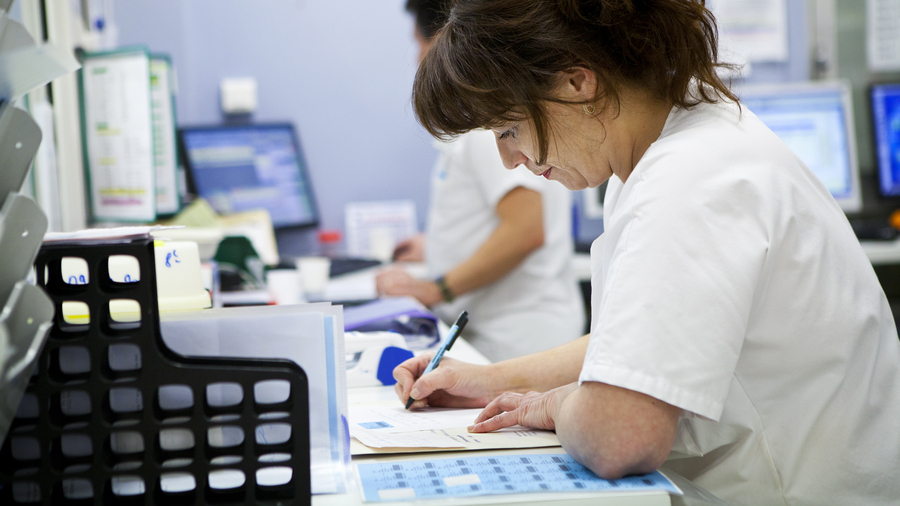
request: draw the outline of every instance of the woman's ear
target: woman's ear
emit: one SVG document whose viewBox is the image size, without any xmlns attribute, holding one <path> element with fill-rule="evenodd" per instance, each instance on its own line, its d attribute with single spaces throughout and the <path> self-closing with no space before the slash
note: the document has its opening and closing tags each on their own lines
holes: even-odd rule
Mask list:
<svg viewBox="0 0 900 506">
<path fill-rule="evenodd" d="M 577 102 L 586 102 L 596 99 L 598 82 L 596 74 L 592 71 L 583 67 L 574 67 L 565 71 L 561 72 L 559 90 L 559 98 L 566 101 Z"/>
</svg>

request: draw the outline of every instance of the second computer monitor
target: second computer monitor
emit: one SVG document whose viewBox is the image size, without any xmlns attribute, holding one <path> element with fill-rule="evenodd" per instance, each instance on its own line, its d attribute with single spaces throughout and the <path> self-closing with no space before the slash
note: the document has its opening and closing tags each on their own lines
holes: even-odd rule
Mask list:
<svg viewBox="0 0 900 506">
<path fill-rule="evenodd" d="M 193 192 L 209 201 L 220 215 L 257 209 L 267 209 L 276 229 L 314 226 L 318 224 L 318 212 L 310 180 L 296 133 L 290 123 L 223 125 L 181 128 L 180 134 L 190 185 Z"/>
<path fill-rule="evenodd" d="M 878 84 L 871 87 L 871 101 L 874 124 L 875 146 L 877 160 L 879 188 L 881 195 L 888 197 L 900 196 L 900 84 Z"/>
<path fill-rule="evenodd" d="M 860 180 L 853 129 L 853 116 L 849 85 L 843 82 L 774 85 L 747 87 L 741 94 L 741 103 L 754 113 L 789 146 L 800 159 L 815 173 L 833 195 L 840 206 L 847 213 L 858 213 L 862 207 Z"/>
</svg>

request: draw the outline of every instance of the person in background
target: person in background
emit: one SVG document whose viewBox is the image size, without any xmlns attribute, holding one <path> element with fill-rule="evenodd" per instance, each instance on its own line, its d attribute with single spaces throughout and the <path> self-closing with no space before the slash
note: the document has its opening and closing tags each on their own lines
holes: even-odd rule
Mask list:
<svg viewBox="0 0 900 506">
<path fill-rule="evenodd" d="M 430 354 L 411 359 L 394 370 L 400 402 L 414 398 L 413 410 L 423 405 L 485 407 L 469 431 L 483 432 L 517 424 L 556 431 L 564 450 L 604 479 L 663 468 L 679 473 L 732 505 L 897 505 L 900 495 L 900 343 L 887 298 L 845 215 L 824 185 L 782 141 L 745 107 L 718 75 L 716 22 L 701 0 L 458 0 L 416 73 L 413 101 L 418 119 L 433 136 L 447 137 L 486 127 L 493 129 L 505 166 L 556 181 L 573 190 L 608 183 L 604 204 L 604 232 L 592 245 L 592 314 L 590 335 L 547 351 L 481 367 L 445 358 L 434 371 L 423 375 Z"/>
<path fill-rule="evenodd" d="M 533 178 L 521 171 L 511 171 L 504 168 L 491 130 L 476 130 L 452 142 L 439 144 L 441 154 L 433 173 L 430 207 L 426 233 L 401 242 L 395 250 L 395 260 L 426 263 L 431 279 L 416 279 L 400 268 L 390 268 L 377 276 L 376 285 L 380 294 L 391 296 L 410 295 L 431 308 L 447 323 L 452 323 L 463 309 L 469 312 L 466 340 L 493 362 L 548 349 L 582 336 L 585 326 L 584 305 L 571 266 L 574 253 L 571 219 L 571 192 L 546 180 Z M 407 0 L 406 8 L 415 18 L 415 37 L 421 49 L 420 57 L 426 53 L 436 32 L 446 20 L 448 0 Z"/>
</svg>

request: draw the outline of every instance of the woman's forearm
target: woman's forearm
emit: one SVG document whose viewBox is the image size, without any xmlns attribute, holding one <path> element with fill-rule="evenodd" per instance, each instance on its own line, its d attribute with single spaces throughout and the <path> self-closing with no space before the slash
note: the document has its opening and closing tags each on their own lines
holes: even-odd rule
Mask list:
<svg viewBox="0 0 900 506">
<path fill-rule="evenodd" d="M 444 274 L 445 282 L 453 294 L 457 296 L 493 283 L 501 279 L 517 267 L 534 251 L 542 246 L 544 242 L 542 199 L 540 193 L 518 186 L 504 196 L 497 206 L 498 224 L 491 234 L 469 258 Z"/>
<path fill-rule="evenodd" d="M 543 392 L 578 380 L 590 337 L 586 335 L 580 338 L 554 348 L 541 352 L 496 363 L 490 366 L 490 373 L 494 379 L 495 396 L 507 391 L 521 392 L 536 391 Z"/>
</svg>

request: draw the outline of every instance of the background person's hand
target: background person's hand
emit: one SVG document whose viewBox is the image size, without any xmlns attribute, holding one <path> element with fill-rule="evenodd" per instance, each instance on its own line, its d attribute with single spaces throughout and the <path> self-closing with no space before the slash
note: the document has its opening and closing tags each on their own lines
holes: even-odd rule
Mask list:
<svg viewBox="0 0 900 506">
<path fill-rule="evenodd" d="M 529 392 L 525 394 L 510 392 L 504 392 L 489 403 L 476 419 L 473 425 L 468 428 L 470 432 L 490 432 L 517 425 L 546 430 L 555 430 L 557 412 L 565 398 L 578 388 L 578 383 L 576 382 L 541 393 L 537 392 Z"/>
<path fill-rule="evenodd" d="M 422 233 L 416 235 L 401 241 L 395 246 L 392 257 L 393 261 L 414 262 L 424 262 L 425 237 Z"/>
<path fill-rule="evenodd" d="M 475 408 L 485 407 L 495 395 L 489 366 L 476 365 L 455 360 L 445 356 L 434 370 L 426 375 L 421 376 L 434 354 L 433 353 L 419 355 L 404 362 L 394 368 L 393 375 L 397 382 L 394 387 L 399 399 L 405 404 L 411 395 L 415 400 L 409 409 L 414 409 L 429 406 Z"/>
<path fill-rule="evenodd" d="M 379 273 L 375 279 L 377 292 L 379 295 L 394 296 L 411 296 L 415 298 L 424 305 L 431 306 L 440 302 L 443 300 L 440 292 L 436 284 L 432 281 L 418 279 L 413 277 L 402 269 L 395 267 L 391 267 Z"/>
</svg>

